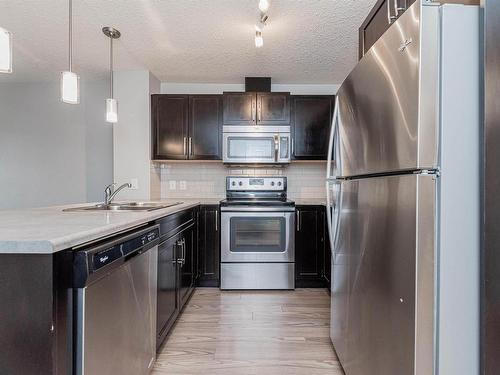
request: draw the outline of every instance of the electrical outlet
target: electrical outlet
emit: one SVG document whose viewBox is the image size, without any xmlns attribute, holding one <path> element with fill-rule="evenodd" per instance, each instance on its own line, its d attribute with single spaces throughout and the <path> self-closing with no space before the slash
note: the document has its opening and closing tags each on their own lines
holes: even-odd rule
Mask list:
<svg viewBox="0 0 500 375">
<path fill-rule="evenodd" d="M 138 180 L 137 178 L 133 178 L 130 180 L 131 188 L 131 189 L 136 190 L 138 190 L 139 189 L 138 184 Z"/>
<path fill-rule="evenodd" d="M 180 190 L 186 190 L 187 188 L 187 182 L 185 181 L 180 181 Z"/>
<path fill-rule="evenodd" d="M 172 190 L 176 190 L 177 186 L 176 186 L 177 184 L 175 180 L 170 180 L 169 183 L 169 189 Z"/>
</svg>

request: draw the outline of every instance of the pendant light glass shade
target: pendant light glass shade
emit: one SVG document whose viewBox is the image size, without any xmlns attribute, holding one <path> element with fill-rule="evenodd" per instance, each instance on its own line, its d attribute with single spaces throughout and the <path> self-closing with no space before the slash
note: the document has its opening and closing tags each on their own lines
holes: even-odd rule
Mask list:
<svg viewBox="0 0 500 375">
<path fill-rule="evenodd" d="M 108 98 L 107 100 L 106 98 L 106 122 L 113 123 L 117 123 L 118 119 L 117 102 L 116 100 L 112 98 Z"/>
<path fill-rule="evenodd" d="M 61 99 L 64 103 L 73 104 L 79 104 L 80 100 L 80 77 L 76 73 L 69 71 L 62 71 L 61 74 Z"/>
<path fill-rule="evenodd" d="M 0 27 L 0 73 L 12 73 L 12 34 L 8 31 Z"/>
</svg>

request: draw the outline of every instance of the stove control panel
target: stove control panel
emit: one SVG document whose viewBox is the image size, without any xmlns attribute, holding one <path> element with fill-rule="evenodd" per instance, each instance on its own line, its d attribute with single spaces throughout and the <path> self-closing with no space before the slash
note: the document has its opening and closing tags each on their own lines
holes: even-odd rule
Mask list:
<svg viewBox="0 0 500 375">
<path fill-rule="evenodd" d="M 277 177 L 233 177 L 229 176 L 227 179 L 226 190 L 229 191 L 286 191 L 286 177 L 279 176 Z"/>
</svg>

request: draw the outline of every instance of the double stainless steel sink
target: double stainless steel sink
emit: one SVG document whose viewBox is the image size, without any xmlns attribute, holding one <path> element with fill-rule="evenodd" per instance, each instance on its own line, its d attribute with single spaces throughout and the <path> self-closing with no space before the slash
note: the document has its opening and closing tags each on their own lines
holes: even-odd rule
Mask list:
<svg viewBox="0 0 500 375">
<path fill-rule="evenodd" d="M 123 203 L 99 204 L 91 206 L 83 206 L 64 209 L 63 211 L 67 212 L 78 211 L 151 211 L 170 207 L 178 205 L 184 202 L 165 203 L 159 202 L 125 202 Z"/>
</svg>

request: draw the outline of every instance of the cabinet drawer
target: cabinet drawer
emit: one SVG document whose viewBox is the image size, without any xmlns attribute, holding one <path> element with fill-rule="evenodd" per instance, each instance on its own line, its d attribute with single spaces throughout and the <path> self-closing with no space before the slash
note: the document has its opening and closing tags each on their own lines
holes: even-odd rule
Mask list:
<svg viewBox="0 0 500 375">
<path fill-rule="evenodd" d="M 194 222 L 195 218 L 195 208 L 191 209 L 188 209 L 175 214 L 170 215 L 164 218 L 157 220 L 157 224 L 159 224 L 160 228 L 160 236 L 162 239 L 167 238 L 177 233 L 193 222 Z"/>
</svg>

